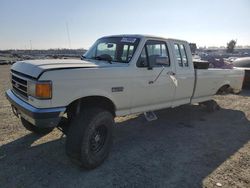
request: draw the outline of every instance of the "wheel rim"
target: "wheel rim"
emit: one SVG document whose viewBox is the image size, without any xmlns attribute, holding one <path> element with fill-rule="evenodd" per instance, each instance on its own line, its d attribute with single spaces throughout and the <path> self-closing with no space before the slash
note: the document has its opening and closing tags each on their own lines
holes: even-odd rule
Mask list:
<svg viewBox="0 0 250 188">
<path fill-rule="evenodd" d="M 93 133 L 90 138 L 90 151 L 93 153 L 98 153 L 103 147 L 105 143 L 107 136 L 107 129 L 104 125 L 100 125 L 102 126 L 97 127 Z"/>
</svg>

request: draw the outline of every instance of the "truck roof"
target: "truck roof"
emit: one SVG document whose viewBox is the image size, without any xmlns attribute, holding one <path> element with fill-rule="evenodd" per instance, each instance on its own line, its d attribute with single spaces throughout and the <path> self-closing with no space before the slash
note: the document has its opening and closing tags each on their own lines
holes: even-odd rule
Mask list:
<svg viewBox="0 0 250 188">
<path fill-rule="evenodd" d="M 140 39 L 145 38 L 150 38 L 159 39 L 166 40 L 177 41 L 186 42 L 188 41 L 178 39 L 168 38 L 163 37 L 159 36 L 144 34 L 122 34 L 118 35 L 111 35 L 102 37 L 102 38 L 111 37 L 129 37 L 142 38 Z"/>
</svg>

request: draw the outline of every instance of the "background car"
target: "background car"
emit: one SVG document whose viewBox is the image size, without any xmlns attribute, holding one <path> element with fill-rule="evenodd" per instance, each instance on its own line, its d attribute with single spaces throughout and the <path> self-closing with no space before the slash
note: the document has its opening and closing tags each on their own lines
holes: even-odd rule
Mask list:
<svg viewBox="0 0 250 188">
<path fill-rule="evenodd" d="M 233 63 L 234 67 L 241 69 L 244 69 L 245 71 L 245 75 L 243 85 L 244 88 L 248 88 L 249 90 L 250 86 L 250 57 L 245 57 L 241 58 L 237 58 Z"/>
</svg>

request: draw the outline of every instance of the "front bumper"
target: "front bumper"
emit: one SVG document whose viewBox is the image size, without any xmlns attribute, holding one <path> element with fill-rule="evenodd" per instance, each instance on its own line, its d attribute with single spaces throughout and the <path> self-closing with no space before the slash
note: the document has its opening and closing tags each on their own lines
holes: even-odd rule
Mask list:
<svg viewBox="0 0 250 188">
<path fill-rule="evenodd" d="M 64 113 L 66 109 L 65 107 L 53 108 L 36 108 L 34 107 L 22 100 L 18 97 L 9 89 L 10 90 L 6 91 L 6 96 L 9 101 L 16 112 L 16 113 L 13 114 L 19 115 L 26 120 L 32 124 L 38 127 L 44 128 L 49 127 L 56 127 L 60 121 L 62 116 Z"/>
</svg>

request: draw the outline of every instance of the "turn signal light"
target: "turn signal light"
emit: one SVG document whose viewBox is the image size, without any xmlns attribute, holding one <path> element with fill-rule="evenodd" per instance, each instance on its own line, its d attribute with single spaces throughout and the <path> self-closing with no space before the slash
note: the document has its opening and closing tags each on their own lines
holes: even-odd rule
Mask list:
<svg viewBox="0 0 250 188">
<path fill-rule="evenodd" d="M 35 95 L 37 98 L 46 99 L 51 99 L 52 97 L 52 84 L 49 82 L 38 82 L 40 83 L 36 83 L 36 86 Z"/>
</svg>

